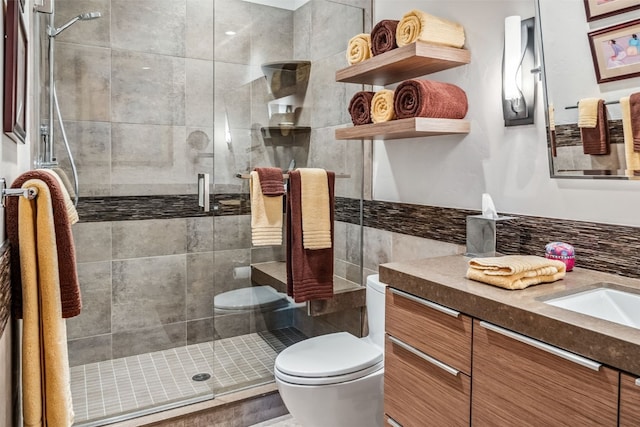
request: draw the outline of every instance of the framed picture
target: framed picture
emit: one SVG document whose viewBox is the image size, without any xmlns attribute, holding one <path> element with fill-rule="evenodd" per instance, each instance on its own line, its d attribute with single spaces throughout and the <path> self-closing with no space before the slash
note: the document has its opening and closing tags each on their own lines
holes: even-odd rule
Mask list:
<svg viewBox="0 0 640 427">
<path fill-rule="evenodd" d="M 636 0 L 584 0 L 587 21 L 591 21 L 618 14 L 627 12 L 636 9 L 640 9 L 640 3 Z"/>
<path fill-rule="evenodd" d="M 3 124 L 4 132 L 15 141 L 24 143 L 26 134 L 27 68 L 27 46 L 28 42 L 20 8 L 19 0 L 8 0 L 6 13 L 5 30 L 4 99 L 4 111 Z"/>
<path fill-rule="evenodd" d="M 589 42 L 596 75 L 598 83 L 602 83 L 640 76 L 640 19 L 601 29 L 588 33 Z"/>
</svg>

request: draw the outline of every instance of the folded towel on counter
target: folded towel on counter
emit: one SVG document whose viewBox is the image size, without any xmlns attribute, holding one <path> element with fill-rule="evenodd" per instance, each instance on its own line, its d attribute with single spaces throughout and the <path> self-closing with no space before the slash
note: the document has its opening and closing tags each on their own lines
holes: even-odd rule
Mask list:
<svg viewBox="0 0 640 427">
<path fill-rule="evenodd" d="M 283 205 L 283 196 L 263 196 L 259 176 L 257 171 L 250 172 L 250 186 L 251 220 L 252 242 L 253 246 L 282 245 Z"/>
<path fill-rule="evenodd" d="M 254 168 L 258 175 L 262 193 L 265 196 L 281 196 L 285 194 L 284 186 L 284 182 L 282 170 L 279 168 Z"/>
<path fill-rule="evenodd" d="M 597 127 L 598 119 L 598 106 L 601 99 L 595 98 L 587 98 L 581 99 L 578 103 L 578 127 L 591 128 Z"/>
<path fill-rule="evenodd" d="M 289 181 L 287 197 L 287 235 L 286 256 L 287 278 L 287 294 L 293 298 L 295 302 L 302 302 L 314 299 L 326 299 L 333 297 L 333 270 L 334 266 L 333 247 L 324 249 L 314 250 L 304 249 L 303 244 L 301 193 L 301 173 L 297 170 L 289 172 Z M 335 172 L 327 171 L 327 180 L 329 193 L 331 234 L 332 241 L 334 234 L 334 200 Z"/>
<path fill-rule="evenodd" d="M 371 48 L 371 52 L 374 57 L 378 55 L 394 49 L 398 47 L 396 40 L 396 32 L 399 21 L 397 20 L 382 20 L 376 24 L 371 32 L 370 44 Z"/>
<path fill-rule="evenodd" d="M 562 279 L 566 273 L 566 265 L 561 261 L 536 256 L 520 255 L 510 255 L 501 257 L 474 258 L 470 260 L 466 276 L 467 278 L 507 289 L 523 289 L 531 285 L 542 283 L 551 282 Z"/>
<path fill-rule="evenodd" d="M 371 101 L 371 118 L 373 123 L 379 123 L 394 120 L 396 117 L 394 106 L 394 90 L 383 89 L 377 92 L 376 92 Z"/>
<path fill-rule="evenodd" d="M 332 244 L 330 213 L 330 204 L 327 173 L 324 169 L 314 168 L 300 168 L 301 186 L 301 199 L 303 246 L 304 248 L 313 250 L 330 248 Z"/>
<path fill-rule="evenodd" d="M 631 119 L 630 121 L 633 134 L 633 147 L 635 152 L 640 152 L 640 92 L 631 94 L 629 98 L 630 106 L 630 111 Z"/>
<path fill-rule="evenodd" d="M 348 109 L 353 124 L 357 126 L 372 123 L 371 114 L 371 105 L 372 99 L 375 93 L 371 91 L 359 91 L 351 98 Z"/>
<path fill-rule="evenodd" d="M 630 97 L 628 96 L 620 99 L 620 103 L 622 115 L 624 141 L 626 166 L 625 175 L 631 177 L 635 176 L 636 172 L 640 173 L 640 152 L 637 152 L 634 148 L 634 143 L 635 139 L 633 133 L 633 129 L 630 102 Z"/>
<path fill-rule="evenodd" d="M 50 170 L 30 170 L 20 175 L 12 184 L 11 188 L 22 188 L 24 183 L 32 179 L 42 181 L 47 184 L 51 196 L 57 248 L 57 255 L 62 311 L 62 317 L 67 318 L 79 315 L 82 308 L 82 302 L 76 266 L 76 251 L 71 227 L 73 218 L 77 218 L 77 212 L 74 217 L 75 209 L 70 213 L 69 208 L 69 198 L 58 180 Z M 11 265 L 13 313 L 15 317 L 22 318 L 22 286 L 20 270 L 21 266 L 20 251 L 20 242 L 18 230 L 18 201 L 23 197 L 7 197 L 6 202 L 6 220 L 7 236 L 11 243 Z"/>
<path fill-rule="evenodd" d="M 468 105 L 466 93 L 456 85 L 429 80 L 406 80 L 398 85 L 395 91 L 394 98 L 394 105 L 395 113 L 398 119 L 418 117 L 461 119 L 465 117 L 468 109 Z"/>
<path fill-rule="evenodd" d="M 464 45 L 465 39 L 464 28 L 458 23 L 434 16 L 418 10 L 412 10 L 404 15 L 397 26 L 396 35 L 396 42 L 399 47 L 410 44 L 418 40 L 433 44 L 455 47 L 460 48 Z"/>
<path fill-rule="evenodd" d="M 606 155 L 610 153 L 610 149 L 609 132 L 606 106 L 603 100 L 599 100 L 597 108 L 597 122 L 596 126 L 592 128 L 586 127 L 580 127 L 580 132 L 583 145 L 583 150 L 584 154 L 593 155 Z"/>
<path fill-rule="evenodd" d="M 346 55 L 349 65 L 351 65 L 365 61 L 371 57 L 371 39 L 370 34 L 364 33 L 356 35 L 349 40 Z"/>
</svg>

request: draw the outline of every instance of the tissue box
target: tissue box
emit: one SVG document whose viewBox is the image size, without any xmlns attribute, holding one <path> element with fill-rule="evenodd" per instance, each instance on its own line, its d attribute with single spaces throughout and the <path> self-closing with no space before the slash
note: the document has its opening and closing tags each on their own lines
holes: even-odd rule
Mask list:
<svg viewBox="0 0 640 427">
<path fill-rule="evenodd" d="M 466 216 L 466 249 L 465 256 L 478 257 L 492 257 L 497 255 L 496 250 L 497 245 L 496 230 L 498 222 L 508 220 L 515 219 L 507 216 L 495 218 L 488 218 L 482 215 Z"/>
<path fill-rule="evenodd" d="M 573 246 L 567 243 L 561 242 L 551 242 L 546 245 L 545 250 L 545 257 L 549 259 L 557 260 L 561 261 L 565 263 L 567 272 L 572 270 L 575 264 L 575 251 Z"/>
</svg>

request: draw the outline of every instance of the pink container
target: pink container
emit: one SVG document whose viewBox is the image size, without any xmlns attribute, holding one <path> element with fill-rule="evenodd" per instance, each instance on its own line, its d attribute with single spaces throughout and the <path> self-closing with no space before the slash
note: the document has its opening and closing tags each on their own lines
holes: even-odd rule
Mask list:
<svg viewBox="0 0 640 427">
<path fill-rule="evenodd" d="M 545 250 L 545 258 L 552 259 L 562 261 L 566 266 L 566 272 L 570 271 L 574 268 L 575 262 L 575 250 L 573 246 L 567 243 L 561 242 L 551 242 L 546 245 Z"/>
</svg>

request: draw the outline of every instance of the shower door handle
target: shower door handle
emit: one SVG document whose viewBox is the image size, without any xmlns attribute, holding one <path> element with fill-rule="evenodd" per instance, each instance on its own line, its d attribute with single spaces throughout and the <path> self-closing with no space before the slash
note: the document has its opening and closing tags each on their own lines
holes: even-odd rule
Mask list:
<svg viewBox="0 0 640 427">
<path fill-rule="evenodd" d="M 210 212 L 209 181 L 209 174 L 203 173 L 198 175 L 198 204 L 201 209 L 205 212 Z"/>
</svg>

